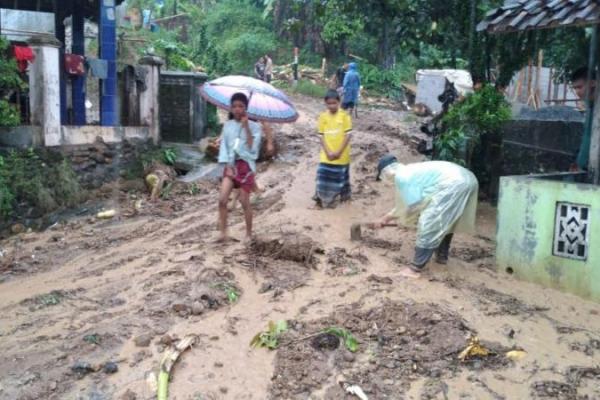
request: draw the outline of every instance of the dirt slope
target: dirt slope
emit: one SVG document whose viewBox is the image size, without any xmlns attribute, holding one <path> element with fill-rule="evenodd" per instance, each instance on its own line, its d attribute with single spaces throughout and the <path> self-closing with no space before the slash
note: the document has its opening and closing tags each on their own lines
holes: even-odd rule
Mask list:
<svg viewBox="0 0 600 400">
<path fill-rule="evenodd" d="M 248 250 L 241 244 L 220 247 L 211 243 L 216 237 L 216 185 L 203 182 L 190 191 L 180 191 L 167 200 L 135 210 L 134 203 L 143 195 L 128 184 L 107 189 L 108 202 L 120 206 L 120 218 L 96 222 L 85 216 L 41 233 L 28 233 L 0 242 L 0 399 L 153 399 L 147 376 L 157 370 L 162 351 L 172 342 L 188 334 L 199 335 L 199 343 L 181 357 L 171 383 L 171 399 L 353 399 L 344 393 L 343 385 L 358 384 L 373 399 L 600 399 L 600 371 L 594 368 L 600 359 L 600 322 L 598 305 L 566 294 L 517 281 L 493 270 L 494 209 L 481 204 L 478 237 L 458 237 L 449 266 L 432 265 L 424 279 L 409 282 L 398 275 L 399 266 L 411 257 L 415 233 L 405 228 L 368 234 L 362 243 L 349 242 L 349 228 L 354 222 L 371 220 L 389 210 L 393 202 L 391 190 L 373 180 L 374 165 L 378 157 L 390 150 L 406 161 L 417 161 L 408 134 L 417 127 L 409 116 L 388 110 L 363 111 L 355 123 L 352 170 L 354 201 L 331 211 L 311 210 L 318 146 L 313 127 L 321 105 L 312 99 L 296 98 L 303 116 L 296 125 L 283 127 L 280 134 L 285 146 L 280 161 L 261 166 L 260 183 L 268 189 L 255 203 L 258 244 Z M 271 321 L 288 320 L 290 327 L 278 352 L 249 348 L 250 340 Z M 326 346 L 304 338 L 332 325 L 348 329 L 358 340 L 359 350 L 353 354 L 334 341 Z M 460 363 L 457 356 L 473 333 L 496 354 L 484 359 Z M 509 362 L 502 355 L 512 348 L 526 349 L 528 356 L 523 361 Z M 232 215 L 233 235 L 241 239 L 243 228 L 240 210 Z"/>
</svg>

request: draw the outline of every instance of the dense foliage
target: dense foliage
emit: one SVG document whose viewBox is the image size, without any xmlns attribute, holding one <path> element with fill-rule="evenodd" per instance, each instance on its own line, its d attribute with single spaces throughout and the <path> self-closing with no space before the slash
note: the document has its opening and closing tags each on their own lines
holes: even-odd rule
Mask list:
<svg viewBox="0 0 600 400">
<path fill-rule="evenodd" d="M 0 57 L 0 126 L 6 126 L 11 127 L 20 124 L 20 116 L 16 107 L 8 102 L 8 98 L 17 90 L 25 88 L 25 83 L 21 78 L 18 73 L 17 65 L 14 59 L 7 57 L 9 49 L 9 43 L 5 38 L 0 38 L 0 53 L 3 57 Z"/>
<path fill-rule="evenodd" d="M 564 79 L 567 73 L 586 63 L 590 35 L 582 29 L 575 28 L 529 33 L 492 36 L 474 31 L 476 26 L 489 10 L 501 4 L 504 0 L 380 0 L 376 1 L 342 0 L 166 0 L 163 7 L 157 7 L 155 0 L 131 0 L 130 6 L 153 10 L 158 18 L 187 12 L 191 19 L 187 43 L 181 43 L 173 33 L 152 33 L 151 48 L 167 58 L 170 68 L 188 70 L 201 65 L 209 74 L 250 73 L 257 58 L 270 52 L 278 65 L 292 62 L 292 47 L 301 48 L 301 63 L 318 66 L 325 56 L 332 68 L 351 58 L 359 60 L 365 88 L 396 96 L 402 83 L 413 80 L 417 68 L 468 68 L 476 79 L 487 80 L 493 77 L 501 85 L 507 85 L 516 70 L 527 64 L 530 58 L 536 59 L 537 50 L 544 50 L 547 64 L 556 67 L 558 79 Z"/>
<path fill-rule="evenodd" d="M 493 140 L 495 135 L 499 135 L 502 127 L 511 117 L 511 109 L 503 94 L 491 85 L 487 85 L 478 91 L 468 96 L 462 101 L 452 106 L 442 120 L 444 133 L 434 141 L 434 155 L 436 159 L 454 162 L 468 167 L 475 172 L 480 184 L 487 184 L 490 174 L 490 162 L 486 158 L 485 151 L 487 147 L 483 141 Z"/>
</svg>

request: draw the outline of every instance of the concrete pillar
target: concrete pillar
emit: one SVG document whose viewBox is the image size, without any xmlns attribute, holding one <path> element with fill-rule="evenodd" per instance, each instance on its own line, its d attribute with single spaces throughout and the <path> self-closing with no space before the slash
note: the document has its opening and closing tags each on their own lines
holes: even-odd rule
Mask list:
<svg viewBox="0 0 600 400">
<path fill-rule="evenodd" d="M 76 76 L 71 78 L 72 80 L 72 90 L 73 124 L 81 126 L 86 124 L 86 109 L 85 105 L 86 99 L 86 76 Z M 84 5 L 73 5 L 72 24 L 72 54 L 85 56 L 85 39 L 84 30 L 85 26 L 84 13 Z"/>
<path fill-rule="evenodd" d="M 160 69 L 164 62 L 161 58 L 153 56 L 148 56 L 140 59 L 140 65 L 147 69 L 147 76 L 146 81 L 147 89 L 140 93 L 140 119 L 141 125 L 150 127 L 150 134 L 152 139 L 155 144 L 159 143 L 161 139 L 160 134 L 160 111 L 159 102 L 160 80 Z"/>
<path fill-rule="evenodd" d="M 30 68 L 29 81 L 31 116 L 31 124 L 42 127 L 42 137 L 39 144 L 47 146 L 56 146 L 61 144 L 61 139 L 60 78 L 59 50 L 63 44 L 56 39 L 48 36 L 40 36 L 29 39 L 29 43 L 34 52 L 36 57 Z"/>
<path fill-rule="evenodd" d="M 64 67 L 63 67 L 65 51 L 64 46 L 59 49 L 59 62 L 60 68 L 59 72 L 60 76 L 60 87 L 61 109 L 61 121 L 64 126 L 68 121 L 67 102 L 67 84 Z M 66 42 L 66 35 L 64 22 L 65 18 L 65 12 L 55 1 L 55 7 L 54 11 L 55 17 L 55 36 L 63 44 Z"/>
<path fill-rule="evenodd" d="M 99 3 L 99 51 L 100 58 L 107 61 L 108 65 L 108 78 L 101 82 L 100 117 L 102 126 L 117 126 L 119 123 L 117 96 L 118 87 L 117 76 L 117 47 L 115 0 L 101 0 Z"/>
</svg>

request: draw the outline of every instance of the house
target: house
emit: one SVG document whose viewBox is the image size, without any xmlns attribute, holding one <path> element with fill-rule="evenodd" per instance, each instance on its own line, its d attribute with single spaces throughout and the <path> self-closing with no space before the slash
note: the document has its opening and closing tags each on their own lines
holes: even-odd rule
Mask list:
<svg viewBox="0 0 600 400">
<path fill-rule="evenodd" d="M 498 208 L 497 250 L 497 265 L 499 269 L 523 279 L 574 293 L 600 302 L 600 185 L 600 107 L 596 106 L 592 112 L 589 103 L 586 127 L 591 134 L 591 143 L 588 172 L 568 172 L 545 175 L 514 176 L 501 178 Z M 503 6 L 489 12 L 477 29 L 495 34 L 561 27 L 574 27 L 593 26 L 593 34 L 590 51 L 590 70 L 597 69 L 599 61 L 595 59 L 598 49 L 598 25 L 600 21 L 600 3 L 588 0 L 506 0 Z M 596 94 L 595 105 L 600 104 L 600 89 Z"/>
</svg>

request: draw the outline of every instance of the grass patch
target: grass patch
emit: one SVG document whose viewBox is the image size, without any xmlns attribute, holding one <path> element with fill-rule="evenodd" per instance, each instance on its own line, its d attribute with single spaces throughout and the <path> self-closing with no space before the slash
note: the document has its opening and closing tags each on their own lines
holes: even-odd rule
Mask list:
<svg viewBox="0 0 600 400">
<path fill-rule="evenodd" d="M 294 93 L 320 99 L 324 98 L 325 95 L 328 89 L 326 86 L 318 84 L 308 80 L 300 80 L 295 88 L 288 83 L 283 81 L 276 81 L 272 84 L 277 88 Z"/>
</svg>

